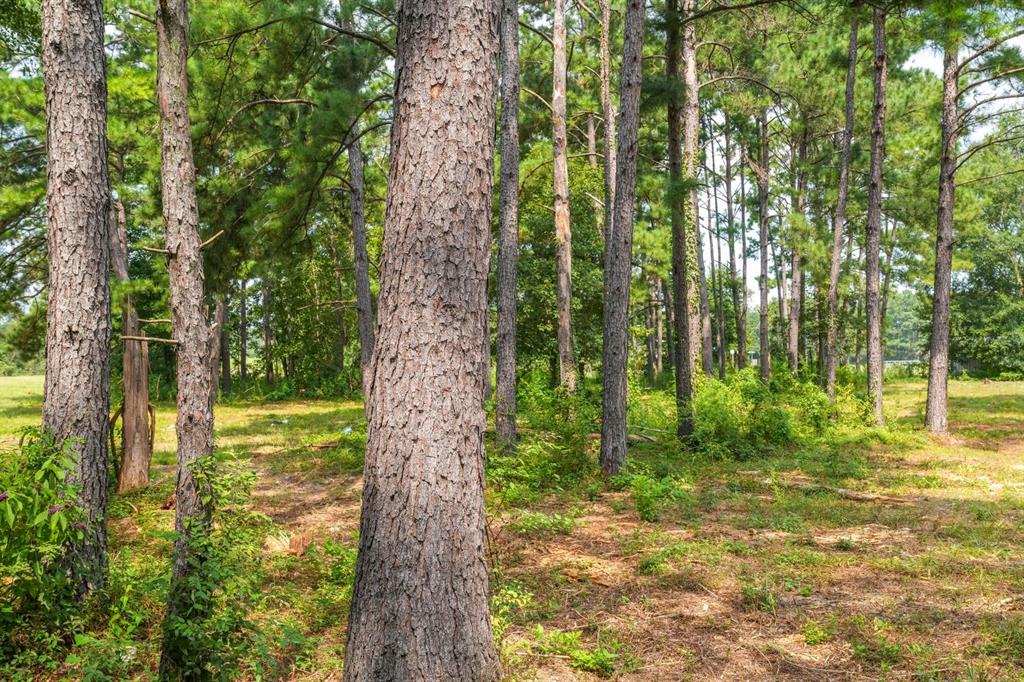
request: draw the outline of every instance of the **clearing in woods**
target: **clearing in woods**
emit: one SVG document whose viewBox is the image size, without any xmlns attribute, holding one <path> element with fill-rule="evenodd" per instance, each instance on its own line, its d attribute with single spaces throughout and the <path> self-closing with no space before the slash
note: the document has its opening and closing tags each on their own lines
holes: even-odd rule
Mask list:
<svg viewBox="0 0 1024 682">
<path fill-rule="evenodd" d="M 1024 663 L 1024 383 L 951 382 L 951 432 L 947 441 L 930 441 L 913 429 L 921 422 L 925 383 L 905 380 L 885 386 L 893 431 L 835 439 L 826 446 L 741 462 L 699 460 L 666 452 L 658 442 L 636 442 L 630 455 L 654 473 L 605 483 L 598 477 L 540 493 L 528 489 L 529 473 L 493 459 L 488 492 L 494 623 L 508 679 L 579 680 L 613 677 L 628 680 L 1022 679 Z M 219 456 L 252 467 L 258 474 L 253 506 L 271 517 L 276 528 L 263 545 L 263 593 L 252 619 L 288 621 L 299 635 L 277 653 L 289 679 L 334 679 L 340 675 L 350 574 L 356 540 L 365 427 L 358 402 L 295 401 L 272 403 L 230 402 L 215 408 Z M 144 587 L 168 569 L 174 451 L 173 405 L 159 404 L 152 488 L 116 498 L 110 511 L 113 570 L 130 572 Z M 19 429 L 39 422 L 41 377 L 0 378 L 0 445 L 12 444 Z M 152 670 L 159 652 L 160 597 L 141 595 L 151 619 L 136 653 Z"/>
</svg>

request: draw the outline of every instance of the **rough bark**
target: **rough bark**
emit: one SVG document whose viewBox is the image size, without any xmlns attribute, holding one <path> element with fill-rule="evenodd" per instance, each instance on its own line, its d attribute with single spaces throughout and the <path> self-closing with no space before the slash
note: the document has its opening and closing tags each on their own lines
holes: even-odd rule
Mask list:
<svg viewBox="0 0 1024 682">
<path fill-rule="evenodd" d="M 107 162 L 106 95 L 102 6 L 99 0 L 42 0 L 42 52 L 47 127 L 48 297 L 45 383 L 42 426 L 60 442 L 71 439 L 79 461 L 70 479 L 80 486 L 78 502 L 88 515 L 87 531 L 67 548 L 66 561 L 75 590 L 82 596 L 105 585 L 107 570 L 107 536 L 106 515 L 108 499 L 107 449 L 111 326 L 109 273 L 110 267 L 109 229 L 110 185 Z"/>
<path fill-rule="evenodd" d="M 511 449 L 516 443 L 516 408 L 517 398 L 516 361 L 518 274 L 518 214 L 519 146 L 518 120 L 520 88 L 519 59 L 518 0 L 503 0 L 501 22 L 501 159 L 499 183 L 500 206 L 498 235 L 497 356 L 495 406 L 496 435 L 501 449 Z"/>
<path fill-rule="evenodd" d="M 680 41 L 683 89 L 682 112 L 683 167 L 682 176 L 685 182 L 690 184 L 689 199 L 685 217 L 686 222 L 688 290 L 687 306 L 690 318 L 688 322 L 689 336 L 688 341 L 692 368 L 700 363 L 706 373 L 710 373 L 710 353 L 702 353 L 702 340 L 707 293 L 705 284 L 699 222 L 697 186 L 696 178 L 699 159 L 699 84 L 697 74 L 697 42 L 695 22 L 689 19 L 696 9 L 696 0 L 681 0 L 681 16 L 684 21 Z"/>
<path fill-rule="evenodd" d="M 395 106 L 379 300 L 379 321 L 367 407 L 368 431 L 360 536 L 343 679 L 347 681 L 420 680 L 494 681 L 501 675 L 489 624 L 483 493 L 483 436 L 486 422 L 479 389 L 490 230 L 498 44 L 499 4 L 477 0 L 423 0 L 398 4 Z"/>
<path fill-rule="evenodd" d="M 365 217 L 364 177 L 362 152 L 358 138 L 348 145 L 349 179 L 351 187 L 351 206 L 356 294 L 357 322 L 360 347 L 360 362 L 363 389 L 365 394 L 367 383 L 367 375 L 371 368 L 374 339 L 374 310 L 370 284 Z"/>
<path fill-rule="evenodd" d="M 175 541 L 172 577 L 165 620 L 165 638 L 160 664 L 161 678 L 175 677 L 184 674 L 194 654 L 188 650 L 188 640 L 174 627 L 177 619 L 190 616 L 203 607 L 188 585 L 188 578 L 204 560 L 192 543 L 193 536 L 205 532 L 210 522 L 211 507 L 204 499 L 193 471 L 197 461 L 211 454 L 213 446 L 213 416 L 211 407 L 210 334 L 204 297 L 204 279 L 188 101 L 188 10 L 186 0 L 159 0 L 157 7 L 157 91 L 160 121 L 162 210 L 166 236 L 172 331 L 176 343 L 177 403 L 176 431 L 178 468 L 175 495 L 175 529 L 178 535 Z"/>
<path fill-rule="evenodd" d="M 616 140 L 616 115 L 611 96 L 611 53 L 610 49 L 611 31 L 611 13 L 610 0 L 600 0 L 601 18 L 600 43 L 601 60 L 599 73 L 601 85 L 601 96 L 602 114 L 604 119 L 603 136 L 605 203 L 603 235 L 607 238 L 607 232 L 611 227 L 613 208 L 615 203 L 617 175 Z"/>
<path fill-rule="evenodd" d="M 557 340 L 559 363 L 559 383 L 569 393 L 575 392 L 577 379 L 573 347 L 572 316 L 572 237 L 570 220 L 566 125 L 566 81 L 567 77 L 565 0 L 554 0 L 554 12 L 552 38 L 553 50 L 553 83 L 552 96 L 554 220 L 556 243 Z"/>
<path fill-rule="evenodd" d="M 759 287 L 760 298 L 759 323 L 759 369 L 762 380 L 768 381 L 771 371 L 771 362 L 769 340 L 768 293 L 768 251 L 769 233 L 768 226 L 769 158 L 767 113 L 763 112 L 758 116 L 759 140 L 759 166 L 756 170 L 757 179 L 759 214 L 759 256 L 760 264 Z M 780 296 L 780 312 L 784 301 Z"/>
<path fill-rule="evenodd" d="M 247 383 L 248 375 L 247 363 L 248 347 L 248 321 L 247 317 L 248 305 L 247 279 L 243 278 L 240 284 L 239 309 L 240 320 L 239 325 L 239 370 L 240 378 L 243 384 Z"/>
<path fill-rule="evenodd" d="M 873 419 L 879 426 L 884 424 L 882 389 L 884 366 L 881 335 L 879 264 L 880 257 L 881 213 L 883 186 L 884 145 L 888 57 L 885 40 L 885 26 L 886 14 L 884 9 L 875 7 L 873 14 L 874 61 L 874 87 L 872 117 L 870 175 L 868 194 L 866 242 L 865 252 L 867 347 L 868 391 L 873 407 Z"/>
<path fill-rule="evenodd" d="M 939 177 L 939 198 L 937 216 L 937 232 L 933 289 L 933 310 L 930 348 L 928 390 L 926 408 L 926 425 L 930 432 L 941 435 L 947 431 L 950 316 L 953 233 L 953 220 L 959 115 L 957 74 L 959 67 L 956 47 L 947 49 L 944 55 L 941 154 Z"/>
<path fill-rule="evenodd" d="M 148 406 L 149 389 L 148 384 L 148 342 L 135 340 L 124 340 L 122 373 L 123 387 L 121 459 L 119 469 L 117 489 L 119 493 L 147 486 L 149 481 L 149 468 L 152 456 Z M 129 283 L 126 219 L 124 208 L 120 201 L 114 200 L 113 205 L 110 235 L 111 263 L 115 278 L 121 284 Z M 123 336 L 141 336 L 140 323 L 130 295 L 126 293 L 121 299 Z"/>
<path fill-rule="evenodd" d="M 628 0 L 626 8 L 623 60 L 620 77 L 620 108 L 617 155 L 617 172 L 613 221 L 605 240 L 604 272 L 603 395 L 600 462 L 605 475 L 617 474 L 626 461 L 627 433 L 626 427 L 629 312 L 632 266 L 631 258 L 636 194 L 636 175 L 641 92 L 644 4 L 643 0 Z"/>
<path fill-rule="evenodd" d="M 840 168 L 838 183 L 838 193 L 833 225 L 833 244 L 831 258 L 827 306 L 827 337 L 825 345 L 825 361 L 826 389 L 830 398 L 834 399 L 836 395 L 836 371 L 839 340 L 837 332 L 838 324 L 838 294 L 842 261 L 842 253 L 848 196 L 851 150 L 855 111 L 855 88 L 857 61 L 858 17 L 852 14 L 848 51 L 848 65 L 845 90 L 845 122 L 841 137 Z"/>
<path fill-rule="evenodd" d="M 689 267 L 690 231 L 686 229 L 689 194 L 683 187 L 684 160 L 682 126 L 682 113 L 684 102 L 684 94 L 680 87 L 682 47 L 680 14 L 678 0 L 667 0 L 666 13 L 666 76 L 670 84 L 670 89 L 667 110 L 670 217 L 672 237 L 672 310 L 674 337 L 673 360 L 676 382 L 677 432 L 680 437 L 688 437 L 693 431 L 692 397 L 692 366 L 693 355 L 691 343 L 691 271 Z"/>
</svg>

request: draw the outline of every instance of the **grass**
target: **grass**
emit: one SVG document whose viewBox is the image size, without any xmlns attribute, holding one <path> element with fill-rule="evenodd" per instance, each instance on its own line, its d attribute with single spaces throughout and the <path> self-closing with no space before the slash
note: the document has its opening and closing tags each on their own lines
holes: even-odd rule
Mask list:
<svg viewBox="0 0 1024 682">
<path fill-rule="evenodd" d="M 595 441 L 527 441 L 518 458 L 490 457 L 488 494 L 493 618 L 507 679 L 705 679 L 727 673 L 736 679 L 821 678 L 1022 680 L 1024 661 L 1024 383 L 951 382 L 951 437 L 932 441 L 918 430 L 926 385 L 910 380 L 886 384 L 889 430 L 839 430 L 821 440 L 742 461 L 706 459 L 678 451 L 669 439 L 631 444 L 632 472 L 608 483 L 595 471 Z M 267 546 L 259 559 L 261 580 L 250 618 L 267 633 L 260 652 L 249 652 L 248 677 L 321 680 L 340 673 L 357 529 L 365 428 L 359 402 L 305 401 L 259 403 L 226 401 L 215 408 L 219 455 L 258 475 L 252 506 L 270 516 L 272 536 L 287 538 L 280 549 Z M 159 652 L 160 586 L 168 570 L 172 510 L 162 508 L 173 486 L 174 433 L 172 404 L 160 404 L 152 487 L 113 499 L 110 516 L 112 567 L 118 584 L 130 584 L 136 624 L 124 637 L 135 657 L 113 679 L 147 679 Z M 10 444 L 19 429 L 39 422 L 41 378 L 0 378 L 0 443 Z M 106 621 L 93 624 L 73 655 L 103 659 L 116 626 Z M 651 392 L 637 406 L 651 417 L 631 416 L 631 423 L 660 423 L 672 398 Z M 849 489 L 901 498 L 905 503 L 856 501 L 836 490 Z M 86 668 L 61 660 L 48 678 L 76 677 Z"/>
</svg>

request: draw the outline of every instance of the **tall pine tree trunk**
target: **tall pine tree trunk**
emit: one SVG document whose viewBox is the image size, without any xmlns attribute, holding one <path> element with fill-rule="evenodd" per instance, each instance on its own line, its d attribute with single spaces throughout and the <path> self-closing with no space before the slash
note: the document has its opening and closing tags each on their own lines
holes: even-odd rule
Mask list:
<svg viewBox="0 0 1024 682">
<path fill-rule="evenodd" d="M 152 456 L 148 407 L 149 390 L 148 374 L 149 366 L 147 341 L 125 340 L 123 344 L 123 365 L 122 448 L 117 489 L 119 493 L 147 486 L 149 481 L 149 468 Z M 123 285 L 129 282 L 126 224 L 126 217 L 123 204 L 115 199 L 112 214 L 116 218 L 111 221 L 111 257 L 115 279 Z M 139 320 L 131 296 L 126 294 L 122 299 L 122 327 L 124 336 L 141 336 Z"/>
<path fill-rule="evenodd" d="M 858 19 L 855 13 L 851 19 L 851 24 L 847 59 L 848 63 L 845 92 L 845 122 L 841 137 L 840 167 L 838 193 L 833 225 L 833 244 L 831 258 L 827 307 L 827 338 L 825 344 L 825 361 L 826 389 L 829 397 L 834 399 L 836 395 L 836 378 L 837 354 L 841 349 L 837 332 L 838 326 L 838 293 L 842 261 L 842 252 L 849 187 L 851 148 L 854 120 L 855 90 L 857 59 Z"/>
<path fill-rule="evenodd" d="M 227 312 L 224 297 L 217 297 L 214 307 L 214 322 L 211 328 L 210 341 L 210 395 L 211 407 L 215 402 L 220 384 L 221 356 L 223 345 L 224 328 Z"/>
<path fill-rule="evenodd" d="M 625 463 L 627 440 L 626 428 L 629 313 L 632 267 L 631 261 L 635 203 L 642 67 L 644 0 L 628 0 L 626 10 L 623 59 L 620 80 L 620 111 L 617 156 L 617 172 L 613 221 L 605 242 L 604 273 L 603 398 L 600 462 L 605 474 L 616 475 Z"/>
<path fill-rule="evenodd" d="M 801 255 L 805 216 L 807 136 L 806 123 L 793 158 L 793 182 L 792 211 L 796 219 L 792 224 L 792 244 L 791 259 L 792 281 L 788 342 L 788 362 L 790 371 L 796 373 L 799 369 L 800 348 L 804 282 L 803 277 L 803 265 Z"/>
<path fill-rule="evenodd" d="M 71 439 L 78 458 L 71 480 L 79 486 L 78 503 L 88 516 L 88 529 L 66 549 L 66 560 L 74 587 L 81 596 L 104 586 L 107 572 L 108 424 L 111 322 L 109 277 L 110 261 L 109 225 L 110 193 L 107 153 L 106 91 L 104 56 L 102 3 L 98 0 L 42 0 L 42 54 L 46 111 L 48 288 L 45 382 L 42 425 L 59 443 Z"/>
<path fill-rule="evenodd" d="M 769 339 L 768 294 L 768 267 L 769 233 L 768 225 L 769 183 L 769 156 L 767 112 L 762 112 L 758 119 L 759 141 L 759 162 L 756 171 L 757 179 L 759 214 L 759 256 L 760 264 L 759 287 L 760 296 L 759 325 L 759 366 L 761 379 L 767 381 L 771 372 L 771 363 Z M 779 305 L 781 314 L 784 302 L 780 296 Z"/>
<path fill-rule="evenodd" d="M 959 69 L 957 57 L 957 45 L 947 49 L 944 55 L 941 154 L 939 177 L 939 191 L 931 337 L 930 348 L 928 389 L 926 409 L 926 426 L 931 433 L 942 434 L 947 431 L 950 317 L 953 236 L 953 220 L 959 117 L 957 73 Z"/>
<path fill-rule="evenodd" d="M 681 19 L 686 22 L 682 25 L 680 49 L 683 74 L 682 129 L 683 150 L 682 157 L 682 176 L 684 181 L 691 184 L 685 216 L 686 223 L 688 292 L 687 305 L 690 317 L 688 323 L 689 334 L 688 345 L 691 356 L 691 368 L 696 368 L 699 362 L 707 374 L 711 372 L 710 351 L 702 353 L 704 331 L 707 327 L 704 320 L 707 309 L 707 292 L 704 274 L 698 211 L 697 174 L 699 159 L 699 84 L 697 74 L 697 41 L 695 24 L 692 18 L 696 8 L 696 0 L 681 0 L 682 6 Z"/>
<path fill-rule="evenodd" d="M 888 59 L 885 40 L 885 28 L 886 14 L 884 9 L 876 7 L 873 13 L 874 55 L 874 91 L 872 116 L 870 177 L 868 193 L 866 247 L 865 251 L 867 346 L 868 392 L 873 406 L 874 421 L 879 425 L 884 425 L 882 389 L 884 366 L 881 335 L 879 264 L 880 259 L 881 207 L 883 191 L 884 142 Z"/>
<path fill-rule="evenodd" d="M 374 315 L 369 273 L 369 262 L 365 218 L 364 177 L 362 152 L 358 139 L 350 143 L 347 150 L 349 165 L 349 181 L 352 188 L 351 197 L 351 206 L 356 294 L 357 322 L 360 347 L 360 364 L 364 394 L 368 385 L 367 376 L 371 366 L 374 341 Z"/>
<path fill-rule="evenodd" d="M 730 292 L 734 316 L 734 327 L 737 345 L 736 368 L 741 370 L 745 365 L 745 345 L 741 334 L 743 330 L 742 317 L 743 312 L 740 303 L 740 288 L 741 284 L 738 278 L 735 253 L 736 244 L 733 183 L 732 150 L 728 119 L 726 118 L 724 129 L 725 155 L 725 179 L 726 201 L 727 239 L 729 266 Z M 745 293 L 745 280 L 742 284 Z"/>
<path fill-rule="evenodd" d="M 232 383 L 231 370 L 230 343 L 230 330 L 227 324 L 230 317 L 229 302 L 225 300 L 225 307 L 224 326 L 221 327 L 220 338 L 220 357 L 221 361 L 220 382 L 222 394 L 230 392 Z"/>
<path fill-rule="evenodd" d="M 275 379 L 273 349 L 273 339 L 271 321 L 271 290 L 270 285 L 265 276 L 261 284 L 262 306 L 262 323 L 264 362 L 264 379 L 268 385 L 272 385 Z"/>
<path fill-rule="evenodd" d="M 689 267 L 690 235 L 687 229 L 687 208 L 689 204 L 689 191 L 683 188 L 684 159 L 682 127 L 682 113 L 685 95 L 680 85 L 682 46 L 681 14 L 677 0 L 667 0 L 666 13 L 666 75 L 670 88 L 667 111 L 670 216 L 672 237 L 672 305 L 674 338 L 673 359 L 676 382 L 677 432 L 680 437 L 690 436 L 693 431 L 692 401 L 693 397 L 692 382 L 691 307 L 691 271 Z"/>
<path fill-rule="evenodd" d="M 239 368 L 240 378 L 243 384 L 247 383 L 248 375 L 247 357 L 248 355 L 248 320 L 247 316 L 248 306 L 247 279 L 243 278 L 240 283 L 239 312 L 240 317 L 239 326 Z"/>
<path fill-rule="evenodd" d="M 604 119 L 603 138 L 605 197 L 604 224 L 602 232 L 606 238 L 611 225 L 615 199 L 617 171 L 616 146 L 616 113 L 612 102 L 611 77 L 611 13 L 610 0 L 600 0 L 601 18 L 600 45 L 601 59 L 600 64 L 601 98 L 602 114 Z"/>
<path fill-rule="evenodd" d="M 740 245 L 741 259 L 740 286 L 742 291 L 737 322 L 737 340 L 738 366 L 741 370 L 747 366 L 747 324 L 748 302 L 747 282 L 748 274 L 747 240 L 746 203 L 745 172 L 742 165 L 740 171 Z"/>
<path fill-rule="evenodd" d="M 486 422 L 479 389 L 490 229 L 499 20 L 498 3 L 475 0 L 423 0 L 398 4 L 395 108 L 382 263 L 378 330 L 369 389 L 367 445 L 359 544 L 343 678 L 346 682 L 389 680 L 498 680 L 500 673 L 489 621 L 483 483 L 483 438 Z"/>
<path fill-rule="evenodd" d="M 500 207 L 498 238 L 497 349 L 495 408 L 496 435 L 501 449 L 513 448 L 516 441 L 516 359 L 518 278 L 518 214 L 519 146 L 518 119 L 520 90 L 518 5 L 517 0 L 502 0 L 501 13 L 501 159 L 499 183 Z"/>
<path fill-rule="evenodd" d="M 577 379 L 573 348 L 572 315 L 572 239 L 570 218 L 568 165 L 567 160 L 566 105 L 567 70 L 565 11 L 565 0 L 554 0 L 553 41 L 553 88 L 552 93 L 553 151 L 554 163 L 553 168 L 554 214 L 556 249 L 557 336 L 559 363 L 559 383 L 569 394 L 575 391 Z"/>
<path fill-rule="evenodd" d="M 204 559 L 191 540 L 208 529 L 212 510 L 200 490 L 193 470 L 197 462 L 213 452 L 213 416 L 211 407 L 210 334 L 204 297 L 204 279 L 188 101 L 188 10 L 186 0 L 159 0 L 157 8 L 157 90 L 160 118 L 161 164 L 161 193 L 168 259 L 172 331 L 176 342 L 177 412 L 176 422 L 178 471 L 175 493 L 175 539 L 172 577 L 165 620 L 165 636 L 159 671 L 164 678 L 182 675 L 190 664 L 189 638 L 181 633 L 181 619 L 195 617 L 206 608 L 202 598 L 197 600 L 188 579 Z"/>
</svg>

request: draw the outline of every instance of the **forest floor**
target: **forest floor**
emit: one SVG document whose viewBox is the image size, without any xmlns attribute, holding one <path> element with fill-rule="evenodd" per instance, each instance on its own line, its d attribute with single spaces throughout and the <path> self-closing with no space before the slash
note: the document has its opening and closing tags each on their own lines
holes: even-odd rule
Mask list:
<svg viewBox="0 0 1024 682">
<path fill-rule="evenodd" d="M 709 461 L 666 452 L 659 442 L 639 442 L 629 456 L 661 472 L 669 460 L 671 474 L 604 482 L 597 476 L 542 495 L 517 488 L 517 476 L 491 458 L 499 474 L 488 490 L 494 622 L 507 679 L 522 680 L 942 680 L 1024 680 L 1024 383 L 951 382 L 951 437 L 934 441 L 919 433 L 926 384 L 907 380 L 885 385 L 890 430 L 870 433 L 834 433 L 827 443 L 745 461 Z M 365 429 L 360 402 L 305 401 L 258 403 L 230 402 L 217 405 L 217 445 L 223 459 L 238 461 L 258 474 L 251 506 L 274 521 L 261 549 L 259 592 L 250 618 L 282 632 L 262 653 L 279 663 L 276 674 L 288 680 L 340 680 L 348 596 L 357 530 Z M 123 669 L 125 677 L 147 679 L 158 654 L 161 599 L 145 589 L 167 571 L 173 513 L 166 503 L 173 489 L 174 434 L 173 405 L 160 404 L 153 485 L 147 490 L 114 498 L 110 515 L 112 572 L 137 587 L 138 621 L 131 632 L 133 664 Z M 17 429 L 39 421 L 41 378 L 0 378 L 0 446 L 11 444 Z M 74 678 L 77 662 L 54 671 Z M 585 457 L 597 458 L 594 441 Z"/>
</svg>

